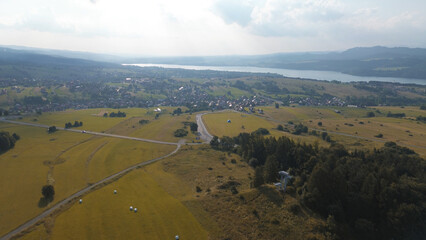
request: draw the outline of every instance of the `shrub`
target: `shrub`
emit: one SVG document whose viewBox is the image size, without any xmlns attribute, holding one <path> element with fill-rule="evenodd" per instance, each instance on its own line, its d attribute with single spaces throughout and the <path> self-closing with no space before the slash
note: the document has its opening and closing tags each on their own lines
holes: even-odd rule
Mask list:
<svg viewBox="0 0 426 240">
<path fill-rule="evenodd" d="M 258 129 L 252 133 L 259 135 L 267 135 L 271 133 L 266 129 L 264 128 L 260 128 Z"/>
<path fill-rule="evenodd" d="M 370 112 L 367 113 L 367 117 L 375 117 L 375 113 L 370 111 Z"/>
<path fill-rule="evenodd" d="M 187 136 L 188 133 L 189 132 L 184 129 L 179 129 L 175 131 L 174 134 L 175 137 L 182 137 Z"/>
</svg>

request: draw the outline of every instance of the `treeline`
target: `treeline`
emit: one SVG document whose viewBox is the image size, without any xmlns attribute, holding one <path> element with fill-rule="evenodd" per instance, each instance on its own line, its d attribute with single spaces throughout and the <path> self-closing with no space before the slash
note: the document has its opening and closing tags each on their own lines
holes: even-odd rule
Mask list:
<svg viewBox="0 0 426 240">
<path fill-rule="evenodd" d="M 67 128 L 78 127 L 83 126 L 83 122 L 75 121 L 73 125 L 71 122 L 65 123 L 65 128 L 69 129 Z"/>
<path fill-rule="evenodd" d="M 216 149 L 236 152 L 255 169 L 254 185 L 258 186 L 264 183 L 272 183 L 278 181 L 278 170 L 286 170 L 294 177 L 288 188 L 289 192 L 294 192 L 300 203 L 326 218 L 331 219 L 336 222 L 336 227 L 331 231 L 342 239 L 352 238 L 359 239 L 400 239 L 419 232 L 426 229 L 426 167 L 425 160 L 421 158 L 410 149 L 398 146 L 392 142 L 387 142 L 383 148 L 372 151 L 358 151 L 350 152 L 339 144 L 333 144 L 327 148 L 320 148 L 316 145 L 296 142 L 286 137 L 275 138 L 254 134 L 243 133 L 234 138 L 226 137 L 212 139 L 212 147 Z"/>
<path fill-rule="evenodd" d="M 107 116 L 112 117 L 126 117 L 126 113 L 124 112 L 118 111 L 117 113 L 113 112 L 111 112 L 108 116 L 108 113 L 104 113 L 104 115 L 102 116 L 107 117 L 109 117 Z"/>
<path fill-rule="evenodd" d="M 386 116 L 388 117 L 401 118 L 405 117 L 406 116 L 405 113 L 394 113 L 388 112 Z"/>
<path fill-rule="evenodd" d="M 6 152 L 7 151 L 15 146 L 16 140 L 17 142 L 20 138 L 20 136 L 18 134 L 14 133 L 11 135 L 8 133 L 10 132 L 0 131 L 0 153 Z"/>
</svg>

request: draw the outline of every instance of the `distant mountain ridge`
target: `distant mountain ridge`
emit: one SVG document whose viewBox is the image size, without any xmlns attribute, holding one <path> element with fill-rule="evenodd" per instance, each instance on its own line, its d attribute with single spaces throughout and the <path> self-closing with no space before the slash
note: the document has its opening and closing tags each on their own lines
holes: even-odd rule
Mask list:
<svg viewBox="0 0 426 240">
<path fill-rule="evenodd" d="M 346 50 L 342 52 L 288 53 L 281 53 L 264 55 L 242 56 L 223 56 L 201 57 L 166 57 L 146 58 L 130 59 L 131 63 L 149 63 L 168 64 L 216 66 L 246 66 L 276 68 L 303 70 L 310 70 L 333 71 L 359 76 L 394 77 L 407 78 L 426 79 L 426 49 L 420 48 L 410 48 L 402 47 L 392 48 L 377 46 L 375 47 L 359 47 Z"/>
<path fill-rule="evenodd" d="M 392 48 L 379 46 L 371 47 L 360 47 L 352 48 L 342 52 L 311 52 L 289 53 L 280 53 L 261 55 L 245 55 L 211 56 L 167 57 L 134 57 L 118 56 L 85 52 L 79 52 L 62 50 L 42 49 L 14 46 L 0 47 L 0 61 L 6 62 L 19 59 L 20 61 L 35 64 L 40 61 L 31 61 L 34 57 L 42 62 L 56 64 L 60 63 L 67 64 L 82 64 L 85 60 L 87 65 L 100 65 L 111 63 L 117 64 L 124 63 L 142 63 L 165 64 L 212 66 L 242 66 L 276 68 L 303 70 L 335 71 L 358 76 L 393 77 L 423 79 L 426 81 L 426 49 L 422 48 L 418 48 L 396 47 Z M 76 59 L 84 59 L 81 62 Z"/>
</svg>

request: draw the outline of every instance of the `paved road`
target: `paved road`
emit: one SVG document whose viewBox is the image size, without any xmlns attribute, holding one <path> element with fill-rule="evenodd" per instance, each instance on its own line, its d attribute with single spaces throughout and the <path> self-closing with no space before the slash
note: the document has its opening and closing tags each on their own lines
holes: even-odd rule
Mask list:
<svg viewBox="0 0 426 240">
<path fill-rule="evenodd" d="M 111 137 L 139 141 L 148 142 L 160 144 L 173 145 L 178 145 L 178 143 L 172 142 L 159 141 L 155 140 L 126 136 L 113 134 L 104 133 L 89 131 L 85 131 L 84 134 L 88 134 L 107 137 Z M 45 128 L 45 129 L 49 128 L 49 126 L 40 124 L 32 123 L 17 121 L 8 120 L 4 119 L 0 119 L 0 122 L 4 122 L 9 123 L 23 125 L 37 127 Z M 72 129 L 68 129 L 59 127 L 55 127 L 59 130 L 69 131 L 70 132 L 83 133 L 83 131 L 82 130 Z"/>
<path fill-rule="evenodd" d="M 184 145 L 184 139 L 178 142 L 180 143 L 176 143 L 177 147 L 174 151 L 166 155 L 144 162 L 135 165 L 121 171 L 105 178 L 102 180 L 97 182 L 92 185 L 85 188 L 75 193 L 63 200 L 57 203 L 52 207 L 42 213 L 36 217 L 28 221 L 12 231 L 1 237 L 0 240 L 4 240 L 9 239 L 27 229 L 43 219 L 53 213 L 64 205 L 70 202 L 75 199 L 80 198 L 83 194 L 87 193 L 97 187 L 115 178 L 118 178 L 122 176 L 139 167 L 147 165 L 168 157 L 176 153 L 180 148 L 183 143 Z"/>
<path fill-rule="evenodd" d="M 205 143 L 209 143 L 212 139 L 213 137 L 207 130 L 203 122 L 202 117 L 204 115 L 209 113 L 201 113 L 196 115 L 196 120 L 198 127 L 198 131 L 200 135 L 200 137 Z"/>
</svg>

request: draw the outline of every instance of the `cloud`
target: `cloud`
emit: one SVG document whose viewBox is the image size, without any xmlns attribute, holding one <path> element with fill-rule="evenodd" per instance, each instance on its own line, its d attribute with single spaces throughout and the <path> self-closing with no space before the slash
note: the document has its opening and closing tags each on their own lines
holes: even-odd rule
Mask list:
<svg viewBox="0 0 426 240">
<path fill-rule="evenodd" d="M 245 27 L 250 23 L 251 19 L 251 14 L 254 6 L 250 2 L 235 0 L 221 0 L 217 2 L 214 7 L 214 11 L 228 24 L 236 23 L 241 26 Z"/>
<path fill-rule="evenodd" d="M 272 0 L 258 1 L 254 2 L 250 1 L 235 0 L 227 1 L 221 0 L 216 3 L 215 8 L 218 15 L 228 24 L 232 24 L 236 23 L 242 27 L 246 27 L 254 34 L 261 36 L 293 36 L 297 37 L 304 36 L 312 36 L 317 34 L 318 30 L 317 26 L 326 23 L 336 21 L 344 17 L 344 13 L 340 9 L 340 4 L 335 0 L 310 0 L 306 1 L 294 0 Z"/>
</svg>

